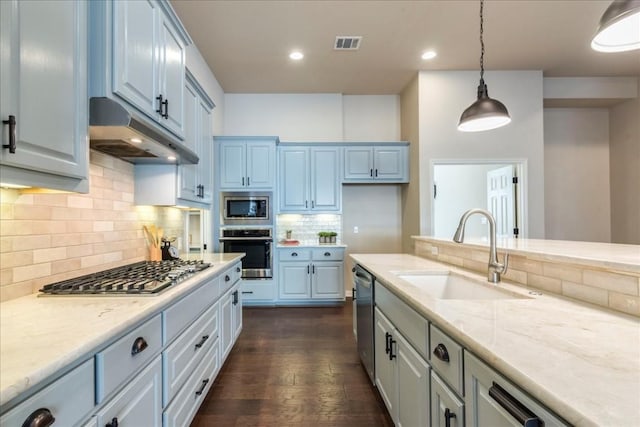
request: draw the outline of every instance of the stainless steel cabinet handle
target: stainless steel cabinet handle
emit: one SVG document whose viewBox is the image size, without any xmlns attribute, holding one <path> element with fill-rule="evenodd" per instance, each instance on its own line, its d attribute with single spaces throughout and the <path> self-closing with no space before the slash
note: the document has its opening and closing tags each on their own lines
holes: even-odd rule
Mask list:
<svg viewBox="0 0 640 427">
<path fill-rule="evenodd" d="M 542 425 L 540 419 L 531 411 L 500 386 L 494 382 L 489 389 L 489 396 L 491 397 L 523 426 L 528 427 L 538 427 Z"/>
<path fill-rule="evenodd" d="M 208 377 L 207 379 L 203 380 L 202 383 L 201 388 L 195 392 L 196 396 L 200 396 L 204 391 L 205 388 L 209 381 Z"/>
<path fill-rule="evenodd" d="M 442 361 L 448 363 L 450 360 L 449 356 L 448 351 L 445 345 L 441 343 L 439 343 L 434 350 L 433 353 L 436 357 L 437 358 Z"/>
<path fill-rule="evenodd" d="M 13 154 L 16 152 L 16 125 L 17 123 L 14 115 L 9 115 L 8 120 L 3 120 L 3 124 L 9 124 L 9 144 L 4 144 L 1 146 L 5 149 L 8 148 L 10 153 Z"/>
<path fill-rule="evenodd" d="M 142 337 L 138 337 L 134 342 L 131 349 L 131 355 L 133 356 L 140 353 L 145 350 L 148 346 L 148 344 L 144 338 Z"/>
<path fill-rule="evenodd" d="M 52 425 L 56 421 L 52 414 L 50 410 L 46 408 L 39 408 L 30 414 L 24 422 L 23 421 L 22 427 L 47 427 Z"/>
</svg>

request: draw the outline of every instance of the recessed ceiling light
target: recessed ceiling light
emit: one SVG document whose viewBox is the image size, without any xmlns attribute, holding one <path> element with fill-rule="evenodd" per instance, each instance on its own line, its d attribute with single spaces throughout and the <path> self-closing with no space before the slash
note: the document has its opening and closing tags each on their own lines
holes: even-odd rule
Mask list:
<svg viewBox="0 0 640 427">
<path fill-rule="evenodd" d="M 293 60 L 300 60 L 304 58 L 304 54 L 302 52 L 298 51 L 294 51 L 290 53 L 289 57 Z"/>
<path fill-rule="evenodd" d="M 132 138 L 129 140 L 133 143 L 142 143 L 142 140 L 139 138 Z"/>
<path fill-rule="evenodd" d="M 423 53 L 421 57 L 424 60 L 429 60 L 434 58 L 438 55 L 437 54 L 436 52 L 432 50 L 428 50 Z"/>
<path fill-rule="evenodd" d="M 166 158 L 170 161 L 175 161 L 176 159 L 176 157 L 174 156 L 169 156 Z"/>
</svg>

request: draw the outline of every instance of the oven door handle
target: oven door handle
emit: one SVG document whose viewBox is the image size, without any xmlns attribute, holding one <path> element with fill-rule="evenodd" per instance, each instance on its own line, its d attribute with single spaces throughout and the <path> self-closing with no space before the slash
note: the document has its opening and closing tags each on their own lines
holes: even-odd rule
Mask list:
<svg viewBox="0 0 640 427">
<path fill-rule="evenodd" d="M 222 237 L 218 239 L 220 242 L 229 241 L 261 241 L 270 242 L 274 241 L 272 237 Z"/>
</svg>

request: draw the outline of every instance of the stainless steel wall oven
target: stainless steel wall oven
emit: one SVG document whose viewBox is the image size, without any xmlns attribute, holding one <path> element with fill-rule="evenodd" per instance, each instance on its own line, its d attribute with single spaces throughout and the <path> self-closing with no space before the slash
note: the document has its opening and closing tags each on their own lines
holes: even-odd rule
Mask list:
<svg viewBox="0 0 640 427">
<path fill-rule="evenodd" d="M 273 240 L 271 228 L 222 228 L 220 235 L 220 249 L 223 253 L 242 252 L 246 254 L 242 261 L 243 268 L 242 273 L 242 279 L 269 279 L 273 277 L 272 269 L 273 261 Z"/>
</svg>

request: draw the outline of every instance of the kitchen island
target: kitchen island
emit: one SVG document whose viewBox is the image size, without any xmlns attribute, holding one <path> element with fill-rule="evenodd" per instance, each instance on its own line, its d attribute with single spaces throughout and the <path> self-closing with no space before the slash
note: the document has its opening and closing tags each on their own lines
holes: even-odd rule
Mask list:
<svg viewBox="0 0 640 427">
<path fill-rule="evenodd" d="M 453 265 L 405 254 L 350 254 L 354 261 L 369 270 L 381 284 L 412 309 L 538 401 L 571 424 L 580 425 L 626 426 L 636 423 L 640 416 L 640 319 L 619 313 L 505 281 L 493 286 L 518 295 L 522 298 L 491 299 L 440 299 L 399 277 L 399 272 L 448 270 L 475 280 L 486 281 L 486 274 L 471 272 Z"/>
<path fill-rule="evenodd" d="M 159 294 L 144 296 L 41 296 L 34 294 L 0 304 L 0 406 L 3 413 L 15 404 L 71 370 L 111 344 L 120 336 L 133 327 L 151 318 L 157 318 L 160 312 L 198 290 L 205 283 L 220 275 L 242 259 L 245 254 L 239 253 L 199 254 L 183 255 L 182 259 L 202 259 L 212 265 L 198 274 L 176 284 Z M 188 316 L 196 316 L 195 311 Z"/>
</svg>

